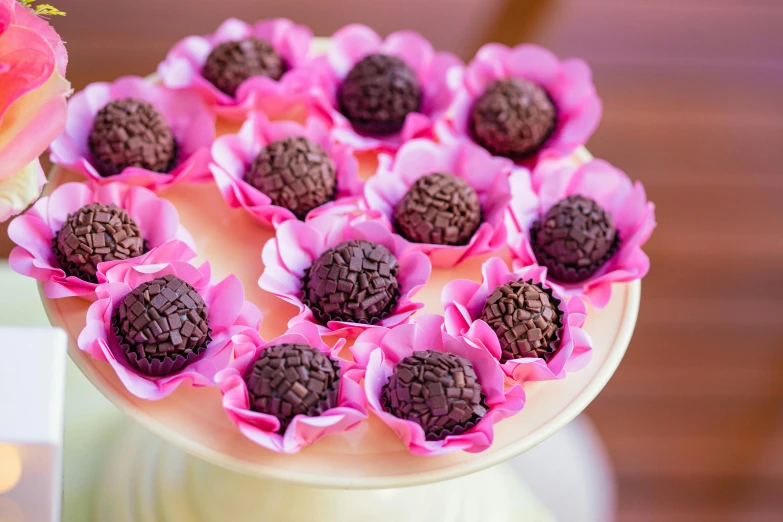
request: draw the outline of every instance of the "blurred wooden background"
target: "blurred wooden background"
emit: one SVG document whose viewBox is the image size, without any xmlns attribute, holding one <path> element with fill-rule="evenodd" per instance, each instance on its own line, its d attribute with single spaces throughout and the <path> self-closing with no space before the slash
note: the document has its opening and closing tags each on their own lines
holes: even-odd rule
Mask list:
<svg viewBox="0 0 783 522">
<path fill-rule="evenodd" d="M 120 74 L 152 72 L 171 44 L 187 34 L 210 32 L 221 19 L 233 15 L 248 19 L 285 15 L 312 26 L 317 35 L 327 35 L 346 22 L 365 22 L 383 33 L 407 27 L 422 32 L 438 46 L 468 57 L 484 41 L 496 39 L 512 44 L 525 39 L 547 46 L 563 57 L 581 56 L 590 62 L 605 106 L 604 122 L 589 145 L 594 154 L 604 157 L 645 183 L 650 198 L 656 202 L 659 227 L 647 247 L 654 266 L 645 284 L 638 328 L 625 361 L 607 388 L 589 410 L 607 444 L 619 477 L 619 522 L 770 522 L 783 520 L 783 187 L 783 2 L 776 0 L 424 0 L 415 2 L 343 0 L 230 0 L 110 1 L 60 0 L 54 4 L 69 12 L 66 18 L 53 20 L 67 42 L 71 57 L 69 77 L 77 89 L 92 81 L 112 79 Z"/>
</svg>

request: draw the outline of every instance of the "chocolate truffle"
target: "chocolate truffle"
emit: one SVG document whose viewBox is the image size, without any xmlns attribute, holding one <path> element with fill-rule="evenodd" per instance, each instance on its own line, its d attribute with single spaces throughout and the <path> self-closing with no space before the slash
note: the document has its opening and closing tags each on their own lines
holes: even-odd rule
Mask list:
<svg viewBox="0 0 783 522">
<path fill-rule="evenodd" d="M 97 265 L 103 261 L 123 260 L 139 256 L 146 252 L 145 243 L 138 226 L 125 210 L 113 204 L 105 205 L 97 203 L 84 206 L 68 216 L 53 242 L 53 250 L 62 270 L 68 275 L 93 283 L 97 283 Z"/>
<path fill-rule="evenodd" d="M 551 290 L 542 288 L 539 284 L 518 280 L 499 286 L 486 300 L 481 317 L 496 333 L 502 349 L 501 362 L 526 357 L 537 357 L 547 359 L 557 349 L 558 333 L 562 325 L 562 314 L 559 308 L 560 301 L 552 296 Z"/>
<path fill-rule="evenodd" d="M 399 283 L 397 279 L 399 268 L 396 258 L 386 247 L 363 240 L 353 240 L 341 244 L 323 253 L 309 269 L 304 282 L 304 303 L 312 309 L 316 319 L 324 325 L 331 320 L 370 324 L 374 324 L 389 314 L 395 307 L 400 294 Z"/>
<path fill-rule="evenodd" d="M 471 362 L 457 355 L 429 350 L 419 351 L 397 363 L 389 380 L 382 390 L 381 403 L 385 411 L 399 418 L 418 423 L 424 430 L 427 440 L 440 440 L 449 435 L 458 435 L 474 427 L 487 412 L 481 387 Z"/>
<path fill-rule="evenodd" d="M 124 297 L 112 315 L 112 325 L 114 333 L 131 366 L 143 373 L 154 376 L 168 375 L 195 361 L 207 349 L 207 344 L 211 341 L 207 307 L 201 295 L 189 284 L 173 275 L 166 275 L 140 285 Z"/>
<path fill-rule="evenodd" d="M 275 50 L 269 42 L 255 37 L 250 37 L 239 41 L 231 41 L 223 43 L 214 48 L 208 56 L 202 71 L 203 76 L 220 90 L 233 97 L 241 83 L 254 76 L 264 76 L 275 80 L 279 80 L 287 68 L 283 59 Z"/>
<path fill-rule="evenodd" d="M 296 344 L 282 344 L 266 349 L 248 370 L 245 376 L 251 409 L 257 412 L 272 415 L 278 418 L 281 424 L 279 433 L 284 433 L 290 422 L 296 415 L 319 416 L 325 411 L 337 406 L 339 395 L 340 367 L 338 362 L 318 350 L 306 345 Z"/>
<path fill-rule="evenodd" d="M 161 113 L 150 104 L 144 101 L 128 98 L 110 102 L 97 113 L 88 140 L 88 145 L 96 168 L 102 176 L 107 177 L 119 174 L 127 167 L 137 167 L 160 173 L 167 173 L 173 168 L 177 158 L 177 145 L 171 129 Z"/>
<path fill-rule="evenodd" d="M 521 160 L 537 153 L 554 132 L 557 120 L 557 110 L 546 91 L 534 83 L 516 78 L 507 78 L 490 83 L 484 92 L 474 103 L 470 117 L 470 131 L 475 141 L 493 154 Z"/>
<path fill-rule="evenodd" d="M 421 89 L 415 73 L 407 64 L 397 57 L 380 54 L 370 54 L 358 62 L 349 72 L 340 86 L 338 94 L 339 109 L 359 132 L 374 135 L 386 135 L 398 132 L 402 129 L 406 117 L 410 112 L 419 112 L 421 103 Z"/>
<path fill-rule="evenodd" d="M 418 179 L 395 208 L 394 223 L 398 233 L 410 241 L 420 243 L 431 243 L 443 245 L 466 245 L 481 224 L 482 212 L 476 191 L 462 179 L 447 173 L 433 173 Z"/>
<path fill-rule="evenodd" d="M 592 199 L 577 195 L 572 195 L 550 208 L 546 215 L 533 224 L 530 231 L 532 248 L 538 263 L 548 268 L 549 274 L 553 279 L 568 283 L 574 283 L 586 280 L 602 267 L 615 253 L 619 245 L 619 238 L 611 215 L 605 211 Z"/>
<path fill-rule="evenodd" d="M 320 145 L 302 137 L 290 137 L 271 143 L 262 149 L 246 174 L 246 181 L 271 199 L 273 204 L 291 210 L 297 218 L 304 219 L 309 211 L 334 199 L 336 188 L 336 176 L 334 163 Z"/>
</svg>

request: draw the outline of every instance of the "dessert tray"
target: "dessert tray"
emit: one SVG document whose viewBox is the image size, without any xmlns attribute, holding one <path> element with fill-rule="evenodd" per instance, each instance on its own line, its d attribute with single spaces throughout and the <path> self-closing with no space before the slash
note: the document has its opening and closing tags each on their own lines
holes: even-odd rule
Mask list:
<svg viewBox="0 0 783 522">
<path fill-rule="evenodd" d="M 11 256 L 11 265 L 17 270 L 40 279 L 41 297 L 52 325 L 63 328 L 70 338 L 69 355 L 84 374 L 102 394 L 159 439 L 135 430 L 123 437 L 108 467 L 103 498 L 98 508 L 98 520 L 251 520 L 260 509 L 266 520 L 298 520 L 318 515 L 322 520 L 359 520 L 371 514 L 376 520 L 436 520 L 447 512 L 435 509 L 449 498 L 456 510 L 466 509 L 475 514 L 465 520 L 551 520 L 520 482 L 498 465 L 538 445 L 579 415 L 604 387 L 620 364 L 632 336 L 640 303 L 641 279 L 650 264 L 640 247 L 654 227 L 653 204 L 647 203 L 642 186 L 633 184 L 622 172 L 601 161 L 594 160 L 583 145 L 600 118 L 600 103 L 592 86 L 589 70 L 582 61 L 558 61 L 552 54 L 533 46 L 510 49 L 490 44 L 477 54 L 476 60 L 496 60 L 492 73 L 481 64 L 463 69 L 466 88 L 454 95 L 455 86 L 463 77 L 454 74 L 455 66 L 463 71 L 458 59 L 446 53 L 435 53 L 422 37 L 409 32 L 393 33 L 384 42 L 371 30 L 362 26 L 348 26 L 329 39 L 310 39 L 309 31 L 286 20 L 263 21 L 252 27 L 233 19 L 225 22 L 214 35 L 200 39 L 192 36 L 176 46 L 159 68 L 160 77 L 123 78 L 113 84 L 95 84 L 73 99 L 68 131 L 52 145 L 53 160 L 58 165 L 50 172 L 46 195 L 56 194 L 49 210 L 44 199 L 30 212 L 36 216 L 19 218 L 20 224 L 12 226 L 11 237 L 21 246 Z M 474 397 L 474 390 L 483 390 L 480 405 L 476 398 L 470 407 L 483 412 L 462 421 L 453 432 L 445 430 L 435 437 L 446 438 L 442 433 L 451 433 L 449 440 L 471 441 L 467 446 L 452 446 L 470 451 L 444 451 L 444 447 L 401 441 L 400 428 L 373 410 L 372 401 L 354 408 L 354 413 L 366 406 L 368 417 L 349 429 L 335 432 L 311 441 L 307 435 L 295 440 L 300 445 L 283 449 L 268 441 L 277 435 L 262 435 L 263 442 L 238 428 L 236 417 L 229 415 L 220 375 L 205 377 L 200 372 L 212 364 L 217 371 L 226 367 L 213 356 L 197 359 L 200 352 L 188 353 L 183 372 L 198 365 L 196 382 L 176 381 L 180 386 L 159 387 L 156 393 L 135 386 L 134 381 L 162 382 L 181 370 L 160 370 L 173 360 L 167 354 L 173 348 L 160 348 L 165 361 L 148 359 L 138 344 L 145 334 L 155 338 L 145 349 L 151 353 L 159 349 L 156 343 L 185 347 L 184 342 L 197 342 L 189 330 L 180 337 L 180 331 L 156 314 L 151 320 L 147 312 L 153 307 L 170 318 L 176 315 L 170 306 L 178 296 L 162 298 L 174 292 L 159 282 L 144 298 L 149 302 L 141 312 L 150 322 L 137 327 L 124 294 L 122 313 L 119 306 L 107 308 L 103 300 L 111 304 L 117 283 L 134 289 L 127 274 L 158 274 L 156 267 L 166 266 L 169 259 L 156 260 L 174 251 L 166 245 L 188 252 L 191 247 L 197 257 L 193 259 L 186 252 L 184 259 L 171 259 L 198 273 L 203 280 L 203 271 L 194 267 L 208 261 L 211 266 L 212 285 L 203 287 L 211 296 L 218 295 L 216 282 L 234 275 L 244 289 L 245 305 L 229 327 L 246 327 L 226 337 L 233 349 L 236 337 L 255 339 L 256 332 L 239 321 L 251 316 L 255 306 L 264 315 L 257 333 L 266 342 L 285 334 L 297 322 L 316 321 L 309 305 L 297 307 L 291 301 L 298 302 L 279 290 L 286 285 L 270 283 L 280 266 L 265 267 L 264 260 L 284 264 L 282 259 L 301 259 L 303 255 L 283 241 L 301 241 L 295 246 L 311 255 L 305 233 L 302 240 L 296 234 L 282 233 L 281 230 L 305 230 L 324 215 L 337 216 L 352 226 L 354 222 L 373 226 L 364 230 L 382 230 L 387 236 L 392 237 L 392 226 L 384 221 L 380 208 L 392 201 L 383 199 L 392 192 L 410 191 L 414 188 L 399 188 L 407 173 L 393 170 L 402 164 L 410 171 L 423 162 L 430 173 L 458 179 L 473 195 L 473 233 L 455 247 L 445 247 L 442 242 L 466 233 L 454 223 L 464 208 L 449 207 L 452 221 L 440 225 L 443 211 L 429 225 L 418 216 L 407 215 L 409 230 L 392 240 L 400 255 L 420 260 L 409 264 L 422 280 L 424 263 L 432 264 L 431 273 L 413 298 L 414 290 L 401 291 L 379 316 L 381 325 L 390 327 L 409 321 L 423 325 L 431 315 L 447 317 L 443 328 L 448 332 L 449 314 L 443 301 L 456 293 L 443 290 L 456 279 L 481 283 L 484 276 L 490 281 L 492 268 L 505 264 L 509 268 L 525 270 L 537 261 L 529 259 L 534 248 L 544 248 L 538 243 L 526 244 L 528 231 L 532 230 L 532 220 L 543 216 L 542 208 L 551 208 L 556 203 L 590 196 L 613 206 L 617 230 L 610 216 L 593 200 L 593 210 L 587 207 L 568 207 L 564 212 L 581 212 L 599 223 L 582 235 L 584 229 L 570 231 L 583 236 L 578 241 L 592 242 L 576 265 L 554 264 L 564 277 L 580 276 L 592 269 L 599 283 L 580 287 L 580 284 L 547 282 L 543 270 L 534 266 L 544 288 L 523 297 L 520 289 L 515 297 L 521 308 L 526 298 L 540 313 L 535 320 L 551 322 L 534 326 L 531 319 L 520 335 L 516 326 L 512 332 L 511 315 L 499 316 L 498 308 L 507 306 L 491 296 L 480 298 L 482 304 L 493 304 L 495 318 L 509 325 L 505 328 L 501 322 L 490 328 L 491 342 L 507 342 L 502 356 L 512 360 L 505 362 L 502 370 L 484 336 L 468 339 L 468 328 L 463 328 L 460 334 L 442 333 L 443 339 L 453 339 L 462 349 L 480 351 L 476 364 L 476 373 L 497 376 L 493 389 L 486 381 L 469 390 L 460 390 L 468 379 L 468 387 L 474 386 L 473 366 L 465 359 L 459 373 L 461 384 L 445 384 L 457 397 Z M 261 157 L 256 149 L 238 151 L 252 142 L 254 148 L 259 140 L 268 144 L 279 139 L 271 129 L 281 120 L 298 121 L 297 129 L 306 129 L 308 139 L 327 149 L 333 171 L 336 169 L 336 201 L 299 215 L 300 209 L 276 207 L 268 195 L 254 187 L 254 194 L 245 185 L 250 186 L 250 170 L 257 169 L 252 158 Z M 383 53 L 402 56 L 409 64 L 415 64 L 418 81 L 424 82 L 422 93 L 416 100 L 425 100 L 417 107 L 423 114 L 407 114 L 402 130 L 390 138 L 371 138 L 358 131 L 359 116 L 351 120 L 353 127 L 336 108 L 335 98 L 329 99 L 329 83 L 339 84 L 341 90 L 350 80 L 353 69 L 344 75 L 353 63 L 354 70 L 373 47 L 383 59 Z M 540 136 L 539 147 L 543 147 L 534 159 L 524 166 L 490 155 L 491 147 L 522 146 L 518 143 L 492 142 L 493 122 L 479 122 L 489 141 L 482 142 L 484 149 L 459 134 L 469 102 L 469 89 L 483 89 L 491 75 L 506 67 L 504 74 L 521 75 L 517 66 L 520 60 L 533 70 L 527 74 L 532 80 L 526 83 L 505 83 L 504 78 L 486 87 L 486 91 L 473 105 L 491 113 L 497 101 L 484 99 L 497 82 L 504 88 L 530 90 L 519 95 L 529 96 L 540 105 L 540 115 L 551 117 L 551 128 L 531 128 L 532 135 Z M 282 58 L 257 41 L 251 53 L 264 53 L 262 63 L 280 72 L 281 63 L 294 68 L 273 81 L 269 78 L 254 76 L 239 84 L 235 99 L 215 91 L 215 85 L 221 84 L 223 92 L 237 88 L 236 77 L 213 78 L 210 82 L 187 71 L 205 48 L 224 40 L 228 47 L 200 71 L 205 75 L 224 66 L 243 51 L 233 41 L 253 31 L 270 42 Z M 97 194 L 126 194 L 127 205 L 133 205 L 139 214 L 143 205 L 145 218 L 138 225 L 126 221 L 121 236 L 112 236 L 111 241 L 121 244 L 123 253 L 135 248 L 140 261 L 116 261 L 112 256 L 91 267 L 82 254 L 81 261 L 72 256 L 84 244 L 94 260 L 95 255 L 108 252 L 102 235 L 104 227 L 90 232 L 93 217 L 75 216 L 87 207 L 72 200 L 106 203 Z M 122 148 L 141 137 L 127 135 L 145 131 L 124 123 L 121 129 L 125 142 L 117 144 L 116 118 L 122 118 L 123 111 L 135 114 L 134 118 L 171 124 L 168 135 L 154 134 L 158 142 L 138 153 L 146 162 L 156 162 L 169 170 L 150 171 L 135 167 L 117 168 Z M 328 350 L 337 343 L 333 356 L 338 354 L 346 366 L 356 360 L 358 369 L 364 370 L 363 360 L 367 363 L 373 358 L 362 352 L 375 336 L 362 334 L 354 347 L 355 337 L 366 326 L 326 319 L 312 328 L 323 334 Z M 134 333 L 134 349 L 123 344 L 127 361 L 117 362 L 111 348 L 93 348 L 111 330 L 119 336 L 121 317 L 126 319 L 122 326 Z M 351 281 L 356 284 L 350 299 L 358 292 L 357 277 L 362 278 L 361 285 L 369 285 L 366 270 L 375 270 L 371 285 L 382 284 L 381 279 L 388 268 L 386 258 L 374 258 L 375 269 L 361 264 L 355 269 L 351 257 L 350 270 L 362 272 Z M 506 394 L 513 397 L 516 413 L 500 416 L 484 400 L 493 392 L 507 401 Z M 378 92 L 372 77 L 357 75 L 352 96 L 363 96 L 368 92 Z M 446 417 L 465 414 L 448 407 L 428 406 L 427 420 L 431 413 L 437 421 L 450 422 Z M 393 94 L 389 111 L 395 111 L 411 101 L 410 85 Z M 191 311 L 204 301 L 226 303 L 227 301 L 208 301 L 206 295 L 192 289 L 179 303 L 189 302 Z M 409 237 L 428 227 L 443 239 L 432 240 L 432 245 Z M 580 321 L 584 313 L 582 292 L 586 295 L 586 319 L 582 330 L 586 335 L 571 333 L 571 320 Z M 315 310 L 319 317 L 330 317 L 326 307 L 343 301 L 326 301 L 327 297 L 311 289 L 310 299 L 317 293 L 324 308 Z M 108 207 L 87 210 L 95 213 L 95 228 L 109 222 Z M 406 67 L 405 60 L 384 59 L 368 67 Z M 337 49 L 328 61 L 314 59 L 310 68 L 300 63 L 322 54 L 330 48 Z M 231 171 L 243 161 L 247 183 L 231 178 Z M 317 198 L 319 193 L 300 184 L 296 197 Z M 338 287 L 331 272 L 339 266 L 332 264 L 332 270 L 318 271 L 325 289 L 327 271 L 334 285 L 333 295 Z M 375 239 L 376 246 L 364 251 L 370 261 L 384 240 L 366 236 L 365 240 Z M 283 499 L 295 502 L 304 495 L 321 500 L 301 503 L 292 509 Z M 353 109 L 366 116 L 367 106 L 340 106 L 346 115 Z M 40 275 L 63 273 L 58 264 L 67 263 L 72 277 Z M 208 342 L 206 314 L 191 320 L 201 325 Z M 505 492 L 512 499 L 507 504 L 488 500 Z M 407 72 L 398 70 L 402 83 L 417 80 Z M 328 184 L 328 177 L 308 177 L 307 182 Z M 362 304 L 358 314 L 373 313 L 363 307 L 366 299 L 358 297 L 354 305 Z M 470 437 L 471 430 L 487 436 L 478 444 Z M 571 347 L 568 351 L 558 349 L 558 335 Z M 456 170 L 479 171 L 484 175 L 484 179 L 472 174 L 458 174 Z M 64 235 L 50 228 L 68 215 L 67 224 L 57 225 Z M 295 285 L 314 277 L 309 271 L 304 276 L 297 276 Z M 99 283 L 96 302 L 96 287 L 87 283 L 90 276 L 97 277 Z M 112 100 L 114 112 L 96 111 Z M 547 84 L 550 97 L 532 82 Z M 156 320 L 166 323 L 162 338 L 158 324 L 150 326 Z M 284 256 L 266 247 L 288 248 Z M 430 322 L 422 330 L 442 332 Z M 405 266 L 401 260 L 399 286 L 407 276 L 402 273 Z M 74 270 L 88 270 L 79 279 L 73 277 Z M 153 192 L 121 187 L 142 185 Z M 267 185 L 273 191 L 285 192 L 286 187 Z M 24 235 L 42 234 L 36 243 Z M 446 402 L 444 389 L 438 384 L 440 399 Z M 155 223 L 155 212 L 159 212 L 164 225 Z M 89 130 L 90 153 L 83 142 Z M 451 158 L 446 168 L 438 155 Z M 473 305 L 452 303 L 454 310 Z M 481 333 L 483 322 L 471 319 Z M 550 361 L 558 360 L 559 369 L 550 368 Z M 128 219 L 131 210 L 113 219 Z M 538 200 L 553 199 L 546 205 L 538 206 Z M 156 306 L 150 295 L 164 300 Z M 606 265 L 611 258 L 617 260 L 611 269 Z M 554 306 L 564 303 L 551 319 Z M 379 101 L 371 98 L 368 106 L 375 107 Z M 515 190 L 513 179 L 524 180 Z M 439 203 L 425 194 L 431 206 Z M 395 403 L 399 389 L 390 392 Z M 108 280 L 122 273 L 126 279 Z M 93 138 L 107 140 L 94 146 Z M 297 381 L 303 395 L 310 393 Z M 582 193 L 591 186 L 595 195 Z M 341 304 L 340 313 L 348 313 L 345 304 Z M 147 99 L 149 108 L 135 98 Z M 400 221 L 395 221 L 396 231 L 402 230 Z M 481 425 L 482 416 L 493 421 Z M 559 233 L 563 232 L 563 222 L 558 221 Z M 448 480 L 448 487 L 434 484 Z M 549 184 L 547 180 L 571 180 Z M 544 293 L 556 302 L 551 306 Z M 102 139 L 95 129 L 104 129 Z M 541 169 L 530 173 L 527 166 Z M 159 328 L 153 336 L 148 328 Z M 146 255 L 142 246 L 153 249 Z M 595 232 L 598 226 L 605 227 L 603 232 Z M 562 178 L 564 171 L 574 178 Z M 525 363 L 518 362 L 522 356 L 528 358 Z M 390 284 L 398 284 L 396 274 Z M 366 333 L 385 330 L 371 328 Z M 263 182 L 266 173 L 257 174 Z M 363 385 L 374 381 L 363 378 Z M 359 389 L 360 377 L 354 385 Z M 294 268 L 285 278 L 294 275 Z M 349 97 L 348 105 L 356 101 Z M 342 279 L 340 285 L 351 282 Z M 231 313 L 219 313 L 223 318 Z M 498 338 L 504 332 L 505 341 Z M 139 376 L 127 376 L 135 371 Z M 386 506 L 378 513 L 378 506 Z"/>
</svg>

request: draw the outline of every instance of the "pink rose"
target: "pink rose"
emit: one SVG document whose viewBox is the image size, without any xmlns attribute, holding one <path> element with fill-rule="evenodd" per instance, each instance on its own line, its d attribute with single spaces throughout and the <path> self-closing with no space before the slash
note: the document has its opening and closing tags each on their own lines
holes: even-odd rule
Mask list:
<svg viewBox="0 0 783 522">
<path fill-rule="evenodd" d="M 67 54 L 61 38 L 48 23 L 15 0 L 0 0 L 0 222 L 17 214 L 38 197 L 46 180 L 38 159 L 52 141 L 64 128 L 66 116 L 66 96 L 70 91 L 70 84 L 64 79 L 67 63 Z"/>
</svg>

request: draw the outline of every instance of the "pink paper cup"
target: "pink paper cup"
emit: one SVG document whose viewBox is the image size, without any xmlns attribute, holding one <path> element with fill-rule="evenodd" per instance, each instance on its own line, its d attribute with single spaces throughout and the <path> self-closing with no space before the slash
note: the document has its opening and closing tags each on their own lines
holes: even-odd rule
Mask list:
<svg viewBox="0 0 783 522">
<path fill-rule="evenodd" d="M 497 43 L 491 43 L 483 46 L 468 65 L 447 116 L 438 127 L 438 136 L 445 140 L 455 136 L 472 138 L 469 128 L 470 113 L 475 102 L 485 91 L 487 86 L 494 81 L 509 78 L 520 78 L 534 83 L 546 90 L 557 108 L 557 123 L 555 131 L 539 152 L 557 151 L 567 155 L 579 146 L 584 145 L 596 129 L 601 117 L 602 105 L 592 81 L 592 73 L 585 61 L 577 59 L 559 60 L 551 51 L 535 45 L 525 44 L 511 48 Z M 531 157 L 524 163 L 535 164 L 537 157 Z"/>
<path fill-rule="evenodd" d="M 235 335 L 258 330 L 262 317 L 257 307 L 244 299 L 244 293 L 241 283 L 236 276 L 230 276 L 216 284 L 210 284 L 211 272 L 208 262 L 198 268 L 185 262 L 153 263 L 143 260 L 136 262 L 130 261 L 116 265 L 107 272 L 107 282 L 99 285 L 96 291 L 98 298 L 87 311 L 86 325 L 78 337 L 78 348 L 88 353 L 95 359 L 106 362 L 111 366 L 130 393 L 144 400 L 159 400 L 169 395 L 180 385 L 186 383 L 199 387 L 214 385 L 214 376 L 218 371 L 227 367 L 233 351 Z M 187 360 L 180 357 L 172 363 L 182 368 L 171 374 L 155 377 L 140 372 L 131 365 L 112 331 L 111 318 L 114 311 L 126 295 L 141 284 L 168 274 L 176 276 L 190 284 L 203 297 L 208 309 L 208 319 L 212 339 L 203 353 Z M 156 374 L 156 369 L 153 365 L 151 372 Z"/>
<path fill-rule="evenodd" d="M 9 226 L 8 235 L 17 245 L 9 255 L 9 264 L 14 271 L 42 282 L 45 296 L 51 299 L 78 296 L 94 300 L 97 285 L 66 274 L 62 269 L 53 251 L 53 243 L 68 216 L 84 206 L 97 202 L 104 204 L 114 204 L 126 210 L 138 225 L 142 235 L 150 251 L 140 257 L 154 262 L 189 261 L 196 256 L 194 242 L 190 234 L 180 223 L 177 211 L 172 204 L 144 188 L 118 183 L 100 186 L 91 186 L 81 183 L 66 183 L 55 189 L 50 196 L 41 198 L 24 214 L 16 218 Z M 99 264 L 97 276 L 99 282 L 106 282 L 106 271 L 122 261 L 110 261 Z"/>
<path fill-rule="evenodd" d="M 223 197 L 231 208 L 243 208 L 261 225 L 276 227 L 285 221 L 298 219 L 288 208 L 273 205 L 269 197 L 245 181 L 245 174 L 263 148 L 273 142 L 289 137 L 304 137 L 320 145 L 334 163 L 337 183 L 336 200 L 360 194 L 363 185 L 358 176 L 358 163 L 349 147 L 337 144 L 332 140 L 330 131 L 322 121 L 311 116 L 304 125 L 290 121 L 270 122 L 264 113 L 252 113 L 242 127 L 238 134 L 222 136 L 216 140 L 211 149 L 212 160 L 210 169 Z"/>
<path fill-rule="evenodd" d="M 556 352 L 547 360 L 539 358 L 519 358 L 502 364 L 503 371 L 516 382 L 562 379 L 566 377 L 566 373 L 580 370 L 589 362 L 592 352 L 592 345 L 588 334 L 582 329 L 586 316 L 586 309 L 582 300 L 576 297 L 568 301 L 546 280 L 546 268 L 533 265 L 512 272 L 501 259 L 492 257 L 482 265 L 482 279 L 480 283 L 467 280 L 454 280 L 445 286 L 442 293 L 446 333 L 457 336 L 463 336 L 470 343 L 487 351 L 497 360 L 501 361 L 502 349 L 496 334 L 492 328 L 480 318 L 488 296 L 500 285 L 519 280 L 530 281 L 552 291 L 552 296 L 561 301 L 558 307 L 562 314 L 561 321 L 563 325 L 558 333 L 558 344 Z"/>
<path fill-rule="evenodd" d="M 579 166 L 567 158 L 552 156 L 543 159 L 533 172 L 532 181 L 521 174 L 511 177 L 512 200 L 508 212 L 509 242 L 515 268 L 537 263 L 530 240 L 529 231 L 532 225 L 554 205 L 566 197 L 577 194 L 593 199 L 612 216 L 619 235 L 619 248 L 612 258 L 591 277 L 581 283 L 569 284 L 549 279 L 548 284 L 568 299 L 578 295 L 597 308 L 604 308 L 610 299 L 612 284 L 628 282 L 643 278 L 649 270 L 650 260 L 641 248 L 649 238 L 656 225 L 654 204 L 647 201 L 643 185 L 639 182 L 632 182 L 626 174 L 602 160 L 593 160 Z"/>
<path fill-rule="evenodd" d="M 306 344 L 334 358 L 345 343 L 345 339 L 338 339 L 333 349 L 324 343 L 314 325 L 306 323 L 301 323 L 292 327 L 284 335 L 265 343 L 254 330 L 233 336 L 235 359 L 228 367 L 217 374 L 215 379 L 221 391 L 223 407 L 231 420 L 248 439 L 276 453 L 294 454 L 328 435 L 351 430 L 367 418 L 363 389 L 360 384 L 363 372 L 356 364 L 340 359 L 340 378 L 338 403 L 336 407 L 327 410 L 317 417 L 298 415 L 291 422 L 283 434 L 279 434 L 280 422 L 275 416 L 250 410 L 248 391 L 244 377 L 248 370 L 267 348 L 282 344 Z"/>
<path fill-rule="evenodd" d="M 463 62 L 453 54 L 434 50 L 431 43 L 419 34 L 411 31 L 399 31 L 391 33 L 385 40 L 369 27 L 353 23 L 342 28 L 332 35 L 330 49 L 327 55 L 315 60 L 316 67 L 322 72 L 320 110 L 336 125 L 335 138 L 359 150 L 379 150 L 394 151 L 404 143 L 415 138 L 433 138 L 435 121 L 442 118 L 453 99 L 463 68 Z M 387 136 L 366 136 L 355 131 L 348 120 L 338 110 L 337 95 L 340 84 L 355 64 L 368 55 L 377 53 L 398 57 L 415 71 L 422 91 L 422 102 L 420 111 L 408 115 L 400 132 Z"/>
<path fill-rule="evenodd" d="M 220 117 L 235 121 L 242 121 L 250 111 L 263 111 L 272 117 L 290 112 L 296 105 L 309 103 L 312 97 L 309 93 L 312 86 L 317 83 L 311 70 L 309 54 L 312 38 L 310 29 L 283 18 L 262 20 L 252 25 L 231 17 L 223 22 L 214 33 L 203 36 L 190 36 L 177 43 L 169 52 L 165 60 L 158 65 L 158 73 L 163 83 L 170 88 L 194 92 Z M 241 40 L 252 36 L 267 41 L 283 59 L 288 69 L 279 80 L 258 76 L 247 79 L 239 86 L 235 98 L 223 92 L 202 76 L 202 70 L 211 51 L 222 43 Z"/>
<path fill-rule="evenodd" d="M 506 244 L 505 212 L 511 196 L 508 178 L 514 168 L 514 163 L 504 158 L 493 157 L 485 150 L 465 140 L 446 144 L 438 144 L 427 140 L 417 139 L 407 143 L 400 148 L 395 158 L 384 154 L 380 156 L 378 171 L 365 185 L 364 196 L 366 207 L 379 213 L 392 226 L 395 208 L 418 179 L 434 172 L 450 173 L 465 180 L 477 193 L 482 209 L 483 221 L 466 246 L 452 246 L 410 242 L 402 238 L 410 247 L 425 253 L 436 267 L 454 267 L 470 257 L 497 250 Z"/>
<path fill-rule="evenodd" d="M 431 264 L 424 254 L 410 249 L 381 222 L 372 220 L 358 220 L 345 216 L 326 215 L 306 222 L 291 220 L 283 222 L 276 230 L 276 236 L 267 242 L 262 251 L 264 271 L 259 280 L 259 286 L 264 290 L 298 307 L 300 313 L 289 321 L 289 327 L 302 323 L 311 323 L 316 325 L 321 335 L 337 335 L 343 337 L 354 337 L 365 330 L 393 326 L 407 322 L 414 313 L 425 305 L 411 300 L 427 281 L 431 273 Z M 370 324 L 336 321 L 329 321 L 327 325 L 319 324 L 311 308 L 303 301 L 302 282 L 312 264 L 327 250 L 350 240 L 364 240 L 385 246 L 397 259 L 399 266 L 400 297 L 395 308 L 386 316 L 376 323 Z"/>
<path fill-rule="evenodd" d="M 215 117 L 197 96 L 191 93 L 177 92 L 139 77 L 127 76 L 110 83 L 92 83 L 68 101 L 68 116 L 65 130 L 51 145 L 51 161 L 69 170 L 82 174 L 95 184 L 103 184 L 119 182 L 141 186 L 157 192 L 184 181 L 195 183 L 207 181 L 211 178 L 208 167 L 209 159 L 208 147 L 215 138 Z M 110 102 L 130 98 L 148 102 L 161 113 L 173 132 L 178 148 L 178 157 L 173 169 L 167 173 L 159 173 L 137 167 L 127 167 L 119 175 L 103 177 L 96 167 L 88 146 L 88 140 L 97 113 Z"/>
<path fill-rule="evenodd" d="M 356 362 L 366 368 L 364 379 L 365 392 L 369 409 L 395 432 L 411 453 L 424 456 L 437 456 L 461 450 L 473 453 L 484 451 L 492 444 L 494 436 L 494 424 L 521 411 L 525 401 L 525 395 L 521 386 L 517 385 L 505 389 L 505 376 L 498 363 L 487 351 L 471 344 L 461 337 L 451 335 L 443 330 L 443 317 L 436 315 L 422 315 L 410 324 L 401 325 L 391 329 L 383 328 L 368 330 L 360 335 L 351 349 Z M 387 383 L 397 363 L 414 352 L 429 350 L 454 354 L 470 360 L 474 367 L 489 409 L 485 416 L 472 428 L 462 434 L 446 436 L 443 440 L 433 441 L 427 439 L 424 431 L 418 423 L 401 419 L 385 411 L 381 404 L 382 389 Z"/>
</svg>

